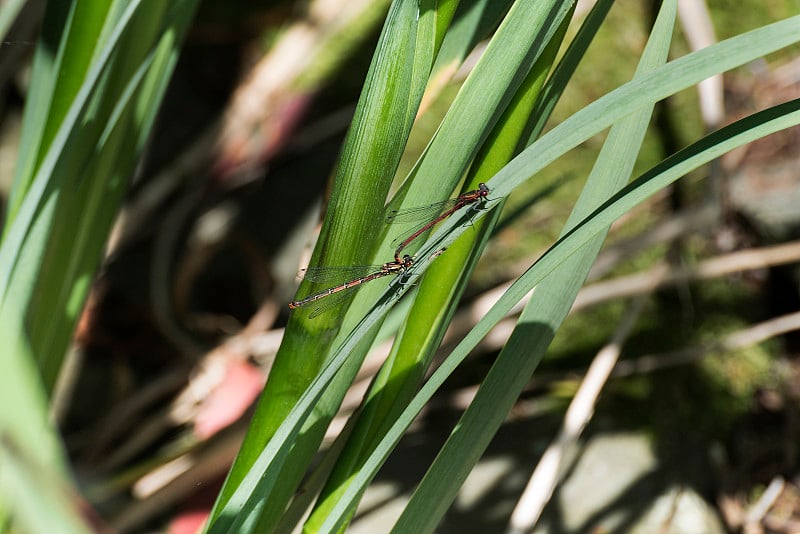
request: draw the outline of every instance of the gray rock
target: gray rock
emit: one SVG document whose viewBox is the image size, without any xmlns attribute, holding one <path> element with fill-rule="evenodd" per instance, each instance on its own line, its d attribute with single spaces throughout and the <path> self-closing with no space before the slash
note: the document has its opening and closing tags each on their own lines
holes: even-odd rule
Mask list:
<svg viewBox="0 0 800 534">
<path fill-rule="evenodd" d="M 640 534 L 662 533 L 667 534 L 724 534 L 725 530 L 715 510 L 691 487 L 671 481 L 667 475 L 671 470 L 659 463 L 648 438 L 641 434 L 604 434 L 593 437 L 581 449 L 579 456 L 550 502 L 538 527 L 534 532 L 538 534 L 604 532 Z"/>
</svg>

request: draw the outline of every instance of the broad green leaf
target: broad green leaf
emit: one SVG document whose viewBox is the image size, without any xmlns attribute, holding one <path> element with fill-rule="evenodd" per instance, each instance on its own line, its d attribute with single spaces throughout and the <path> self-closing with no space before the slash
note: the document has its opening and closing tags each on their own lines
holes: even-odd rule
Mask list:
<svg viewBox="0 0 800 534">
<path fill-rule="evenodd" d="M 428 270 L 417 294 L 411 312 L 399 333 L 392 351 L 373 384 L 362 408 L 357 414 L 358 422 L 348 443 L 307 525 L 308 530 L 316 531 L 338 497 L 345 489 L 351 476 L 381 436 L 382 430 L 395 418 L 417 390 L 432 357 L 441 340 L 458 301 L 457 297 L 466 286 L 467 277 L 478 257 L 473 245 L 487 236 L 486 225 L 473 226 L 475 232 L 463 236 Z M 561 29 L 528 75 L 479 154 L 469 179 L 470 188 L 476 187 L 477 183 L 492 176 L 512 157 L 538 93 L 559 47 L 569 21 L 565 17 Z"/>
<path fill-rule="evenodd" d="M 413 120 L 416 104 L 398 108 L 398 102 L 393 109 L 407 110 L 400 127 L 374 113 L 363 115 L 357 111 L 353 126 L 346 142 L 331 201 L 317 249 L 339 254 L 338 259 L 332 255 L 322 262 L 342 265 L 363 263 L 364 243 L 370 243 L 369 232 L 383 230 L 357 217 L 348 217 L 347 214 L 366 214 L 367 218 L 382 219 L 369 214 L 376 204 L 354 206 L 359 191 L 374 193 L 382 175 L 396 168 L 396 160 L 388 166 L 385 159 L 370 156 L 370 151 L 382 145 L 371 140 L 387 133 L 396 139 L 398 132 L 407 134 Z M 285 412 L 293 405 L 306 380 L 310 380 L 329 347 L 338 345 L 341 340 L 331 341 L 332 334 L 336 329 L 336 315 L 328 311 L 328 318 L 318 317 L 312 323 L 296 313 L 290 319 L 285 339 L 277 357 L 248 435 L 229 477 L 220 499 L 224 503 L 228 491 L 241 477 L 241 471 L 251 463 L 276 425 L 282 422 Z M 295 458 L 280 476 L 275 475 L 277 483 L 263 512 L 265 519 L 257 525 L 259 530 L 268 531 L 277 521 L 320 441 L 324 427 L 332 416 L 371 342 L 371 338 L 365 337 L 346 364 L 346 368 L 322 398 L 316 401 L 315 414 L 307 423 L 307 430 L 301 431 L 298 442 L 285 444 L 294 447 L 292 454 Z M 408 46 L 400 47 L 401 53 L 388 54 L 380 45 L 372 64 L 390 69 L 392 76 L 377 87 L 379 102 L 394 102 L 395 78 L 404 71 L 391 63 L 388 68 L 382 61 L 403 59 Z M 371 292 L 380 290 L 380 284 L 374 283 L 361 291 L 349 313 L 355 317 L 372 304 Z M 517 22 L 500 35 L 515 35 L 531 41 L 529 20 L 521 21 L 518 14 Z M 498 47 L 495 54 L 503 58 L 503 62 L 520 61 L 528 67 L 534 60 L 523 52 L 517 52 L 518 57 L 509 59 L 508 51 Z M 430 30 L 420 29 L 424 36 L 418 36 L 414 50 L 426 50 L 419 42 L 434 39 L 433 25 Z M 369 178 L 368 185 L 359 190 L 358 181 L 349 181 L 350 171 L 358 171 L 360 179 Z M 480 86 L 475 86 L 476 108 L 486 113 L 485 95 L 477 95 Z M 419 53 L 413 56 L 430 70 L 429 56 Z M 377 75 L 369 74 L 365 94 L 369 95 Z M 497 102 L 504 102 L 504 88 L 494 87 Z M 342 256 L 348 248 L 363 256 Z M 357 145 L 360 152 L 348 152 L 351 141 Z M 301 331 L 293 336 L 295 321 L 300 321 Z M 328 236 L 341 235 L 343 240 L 328 242 Z M 539 54 L 544 44 L 540 38 L 535 41 Z M 343 332 L 350 331 L 352 323 L 345 322 Z M 419 66 L 412 63 L 410 72 L 419 72 Z M 383 213 L 382 202 L 387 190 L 383 190 L 379 208 Z M 460 137 L 462 132 L 453 129 L 453 136 Z M 551 13 L 538 7 L 536 13 Z M 392 15 L 391 10 L 387 27 L 391 27 Z M 422 81 L 421 77 L 412 75 L 412 80 Z M 341 225 L 336 222 L 335 215 L 341 217 Z M 398 144 L 397 159 L 403 148 Z M 420 21 L 420 28 L 425 25 L 424 16 Z M 337 193 L 337 187 L 348 194 Z M 504 76 L 509 76 L 508 72 L 499 72 Z M 351 184 L 352 189 L 340 184 Z M 420 90 L 411 96 L 421 95 Z M 397 48 L 398 41 L 391 44 Z"/>
<path fill-rule="evenodd" d="M 420 16 L 417 1 L 397 0 L 392 4 L 345 144 L 321 234 L 312 259 L 312 265 L 355 265 L 369 263 L 380 227 L 373 222 L 382 218 L 384 202 L 414 118 L 427 75 L 420 75 L 430 69 L 435 35 L 434 21 L 429 16 Z M 212 521 L 243 505 L 238 499 L 232 507 L 226 504 L 260 454 L 265 444 L 275 433 L 292 407 L 317 374 L 326 358 L 342 318 L 335 309 L 311 321 L 308 317 L 308 311 L 300 308 L 290 317 L 283 343 L 276 358 L 247 435 L 212 514 Z M 276 524 L 317 449 L 327 425 L 359 365 L 355 357 L 335 384 L 328 389 L 325 397 L 315 399 L 316 414 L 297 442 L 286 442 L 284 447 L 294 449 L 283 474 L 267 484 L 277 483 L 269 498 L 258 529 L 269 532 Z M 309 283 L 302 283 L 300 295 L 313 291 Z"/>
</svg>

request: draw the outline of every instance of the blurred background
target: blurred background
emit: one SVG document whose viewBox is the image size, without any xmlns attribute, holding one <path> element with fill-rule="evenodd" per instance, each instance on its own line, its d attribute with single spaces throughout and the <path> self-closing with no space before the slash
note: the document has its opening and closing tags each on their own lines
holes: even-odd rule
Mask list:
<svg viewBox="0 0 800 534">
<path fill-rule="evenodd" d="M 195 532 L 209 510 L 246 429 L 251 408 L 269 372 L 298 282 L 296 275 L 310 254 L 331 176 L 389 4 L 387 0 L 230 1 L 205 0 L 191 27 L 143 159 L 129 188 L 74 337 L 67 368 L 56 389 L 55 413 L 77 479 L 101 529 L 126 532 Z M 537 373 L 442 525 L 442 532 L 502 532 L 536 465 L 558 430 L 579 384 L 604 347 L 619 351 L 619 360 L 592 409 L 594 414 L 580 440 L 563 449 L 568 469 L 540 524 L 541 532 L 588 532 L 599 523 L 616 532 L 800 532 L 800 360 L 800 129 L 794 128 L 754 143 L 689 176 L 616 223 L 584 290 Z M 519 275 L 555 240 L 603 141 L 599 137 L 549 167 L 533 187 L 511 199 L 443 345 L 452 346 L 490 306 L 498 291 Z M 714 128 L 768 106 L 800 96 L 800 52 L 797 48 L 726 74 L 700 98 L 695 88 L 660 103 L 637 168 L 642 171 Z M 412 428 L 364 500 L 350 531 L 375 532 L 398 509 L 446 438 L 513 326 L 513 316 L 491 333 Z M 555 123 L 631 78 L 654 16 L 655 3 L 619 0 L 554 115 Z M 44 1 L 28 0 L 0 44 L 0 186 L 7 199 L 19 147 L 21 121 Z M 798 0 L 708 1 L 708 16 L 684 11 L 672 57 L 800 11 Z M 480 45 L 423 106 L 401 169 L 409 169 L 426 145 L 481 50 Z M 377 347 L 328 433 L 331 441 L 359 400 L 387 350 Z"/>
</svg>

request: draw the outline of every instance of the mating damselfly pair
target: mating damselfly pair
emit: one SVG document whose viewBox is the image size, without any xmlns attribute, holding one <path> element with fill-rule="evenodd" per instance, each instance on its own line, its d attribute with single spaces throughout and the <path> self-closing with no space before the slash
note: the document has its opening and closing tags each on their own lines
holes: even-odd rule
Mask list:
<svg viewBox="0 0 800 534">
<path fill-rule="evenodd" d="M 466 206 L 480 207 L 488 197 L 489 189 L 484 183 L 480 183 L 477 189 L 463 193 L 455 198 L 432 204 L 391 212 L 387 218 L 387 223 L 410 222 L 423 221 L 423 224 L 406 237 L 400 240 L 394 254 L 394 260 L 378 266 L 322 267 L 307 269 L 303 275 L 304 279 L 314 282 L 323 283 L 328 282 L 337 284 L 325 290 L 291 302 L 288 306 L 293 309 L 324 300 L 309 314 L 309 318 L 314 318 L 332 307 L 340 300 L 335 298 L 325 299 L 333 295 L 343 296 L 346 292 L 373 280 L 395 274 L 398 280 L 402 280 L 414 263 L 414 259 L 407 254 L 400 257 L 401 252 L 416 239 L 439 223 Z"/>
</svg>

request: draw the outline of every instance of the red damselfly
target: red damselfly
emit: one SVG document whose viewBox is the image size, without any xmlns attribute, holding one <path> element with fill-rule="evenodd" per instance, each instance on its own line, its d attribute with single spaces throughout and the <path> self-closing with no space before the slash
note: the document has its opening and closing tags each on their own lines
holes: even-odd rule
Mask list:
<svg viewBox="0 0 800 534">
<path fill-rule="evenodd" d="M 400 241 L 394 253 L 396 263 L 401 263 L 400 254 L 404 248 L 421 235 L 465 206 L 482 202 L 487 198 L 490 191 L 485 183 L 480 183 L 478 189 L 466 192 L 455 198 L 428 205 L 415 207 L 391 212 L 386 218 L 387 223 L 427 221 L 412 233 Z"/>
<path fill-rule="evenodd" d="M 316 282 L 330 282 L 334 280 L 341 281 L 344 277 L 348 280 L 330 288 L 298 300 L 293 301 L 288 305 L 291 310 L 325 299 L 309 314 L 309 318 L 313 318 L 328 310 L 342 300 L 330 296 L 337 295 L 343 298 L 347 291 L 358 287 L 367 282 L 390 275 L 397 275 L 402 278 L 415 261 L 407 254 L 401 259 L 374 266 L 332 267 L 320 267 L 307 269 L 303 275 L 304 279 Z"/>
</svg>

